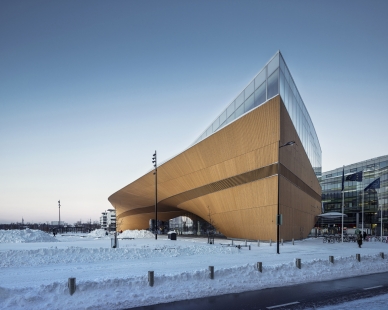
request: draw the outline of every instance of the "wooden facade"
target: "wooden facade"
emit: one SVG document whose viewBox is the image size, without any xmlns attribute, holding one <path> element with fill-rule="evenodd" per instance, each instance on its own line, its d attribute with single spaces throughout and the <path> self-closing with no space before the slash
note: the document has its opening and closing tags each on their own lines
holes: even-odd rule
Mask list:
<svg viewBox="0 0 388 310">
<path fill-rule="evenodd" d="M 212 222 L 220 232 L 229 237 L 258 240 L 276 240 L 276 218 L 278 210 L 278 189 L 280 184 L 280 198 L 279 211 L 283 216 L 283 224 L 280 228 L 280 237 L 285 240 L 305 238 L 314 225 L 316 216 L 320 214 L 321 196 L 321 188 L 306 153 L 280 96 L 276 96 L 190 148 L 158 167 L 158 219 L 165 220 L 190 213 Z M 155 180 L 152 171 L 110 196 L 109 200 L 116 209 L 118 221 L 122 221 L 120 229 L 146 229 L 150 219 L 154 218 Z M 278 147 L 289 141 L 295 141 L 294 146 Z"/>
</svg>

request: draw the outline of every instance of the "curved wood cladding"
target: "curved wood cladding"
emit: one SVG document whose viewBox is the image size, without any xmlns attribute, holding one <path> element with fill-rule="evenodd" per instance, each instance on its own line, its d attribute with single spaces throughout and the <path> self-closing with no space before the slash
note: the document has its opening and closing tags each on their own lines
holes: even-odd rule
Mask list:
<svg viewBox="0 0 388 310">
<path fill-rule="evenodd" d="M 165 220 L 190 212 L 208 221 L 210 216 L 219 231 L 230 237 L 253 239 L 276 239 L 276 226 L 274 222 L 277 214 L 278 166 L 279 136 L 282 144 L 293 139 L 298 145 L 280 149 L 281 175 L 281 194 L 289 195 L 291 191 L 295 197 L 303 197 L 298 200 L 298 208 L 307 212 L 306 223 L 301 230 L 306 231 L 315 224 L 311 219 L 315 214 L 309 204 L 320 205 L 320 187 L 309 161 L 281 99 L 277 96 L 185 151 L 158 167 L 158 203 L 159 207 L 158 218 Z M 110 196 L 109 200 L 116 209 L 118 219 L 122 220 L 122 229 L 133 229 L 148 228 L 148 220 L 154 217 L 154 177 L 152 171 Z M 285 239 L 290 239 L 298 226 L 295 219 L 282 229 Z M 288 208 L 294 208 L 295 204 L 281 201 L 281 208 L 288 212 Z"/>
</svg>

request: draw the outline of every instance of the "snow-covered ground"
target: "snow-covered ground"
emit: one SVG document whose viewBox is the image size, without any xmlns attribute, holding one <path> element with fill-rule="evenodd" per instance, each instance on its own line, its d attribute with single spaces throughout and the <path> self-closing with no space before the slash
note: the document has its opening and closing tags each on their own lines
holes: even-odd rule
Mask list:
<svg viewBox="0 0 388 310">
<path fill-rule="evenodd" d="M 227 240 L 217 240 L 214 245 L 207 244 L 207 240 L 202 238 L 179 238 L 175 241 L 168 240 L 166 236 L 159 236 L 157 241 L 153 235 L 145 231 L 125 231 L 119 237 L 119 248 L 111 248 L 110 236 L 106 236 L 104 231 L 95 231 L 89 234 L 71 234 L 52 236 L 35 230 L 18 231 L 0 231 L 0 268 L 1 272 L 0 293 L 0 309 L 118 309 L 231 293 L 302 283 L 335 279 L 388 271 L 388 260 L 380 257 L 379 252 L 388 253 L 388 243 L 366 242 L 360 250 L 356 243 L 333 244 L 323 243 L 321 238 L 287 243 L 280 247 L 280 255 L 276 254 L 276 244 L 260 243 L 249 243 L 251 250 L 246 247 L 239 248 L 224 245 L 232 243 Z M 76 277 L 77 291 L 71 297 L 67 284 L 69 277 Z M 152 288 L 148 283 L 148 271 L 154 271 L 155 283 Z M 214 266 L 215 280 L 209 279 L 208 266 Z M 295 258 L 300 258 L 302 262 L 302 269 L 295 268 Z M 256 267 L 256 262 L 262 262 L 263 272 L 259 272 Z M 335 264 L 329 263 L 329 255 L 334 255 Z M 361 262 L 356 261 L 356 254 L 361 254 Z M 235 241 L 234 245 L 245 244 Z"/>
</svg>

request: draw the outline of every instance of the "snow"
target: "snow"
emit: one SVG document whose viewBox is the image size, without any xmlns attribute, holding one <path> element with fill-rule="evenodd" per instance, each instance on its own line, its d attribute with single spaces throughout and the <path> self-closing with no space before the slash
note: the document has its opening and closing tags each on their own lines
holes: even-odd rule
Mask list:
<svg viewBox="0 0 388 310">
<path fill-rule="evenodd" d="M 387 243 L 366 242 L 361 249 L 354 243 L 346 243 L 324 244 L 320 238 L 287 243 L 280 247 L 280 255 L 276 254 L 276 244 L 260 243 L 249 243 L 251 250 L 247 247 L 237 248 L 228 240 L 216 240 L 214 245 L 207 244 L 207 238 L 182 238 L 178 236 L 176 241 L 168 240 L 166 236 L 159 235 L 157 240 L 147 231 L 125 231 L 119 235 L 119 248 L 111 248 L 110 235 L 106 236 L 104 230 L 93 231 L 89 234 L 65 234 L 54 237 L 40 231 L 28 230 L 24 231 L 0 231 L 0 267 L 2 278 L 0 285 L 0 309 L 120 309 L 202 297 L 289 285 L 342 278 L 388 271 L 387 259 L 382 259 L 378 253 L 383 252 L 387 255 Z M 76 278 L 76 291 L 71 297 L 66 283 L 71 276 Z M 148 271 L 155 271 L 155 284 L 151 288 L 148 283 Z M 214 280 L 209 279 L 209 266 L 214 266 L 215 272 Z M 295 258 L 302 259 L 302 268 L 298 269 L 295 265 Z M 258 272 L 256 262 L 262 262 L 263 272 Z M 334 256 L 334 264 L 329 263 L 329 254 Z M 361 262 L 356 261 L 356 254 L 361 254 Z M 244 242 L 235 242 L 234 245 L 244 245 Z"/>
<path fill-rule="evenodd" d="M 33 230 L 26 228 L 28 229 L 22 230 L 0 230 L 0 243 L 24 243 L 45 242 L 57 242 L 58 240 L 54 237 L 42 231 L 38 230 Z"/>
</svg>

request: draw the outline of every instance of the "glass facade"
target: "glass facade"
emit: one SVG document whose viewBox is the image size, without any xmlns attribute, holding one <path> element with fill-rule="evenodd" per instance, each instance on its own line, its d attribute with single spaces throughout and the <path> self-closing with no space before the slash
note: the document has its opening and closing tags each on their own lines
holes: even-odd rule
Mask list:
<svg viewBox="0 0 388 310">
<path fill-rule="evenodd" d="M 219 130 L 253 109 L 263 104 L 275 96 L 280 95 L 286 107 L 310 161 L 315 172 L 318 177 L 321 175 L 322 159 L 320 144 L 311 119 L 285 62 L 280 52 L 277 52 L 264 67 L 248 85 L 237 97 L 216 119 L 200 136 L 193 144 L 197 143 Z"/>
<path fill-rule="evenodd" d="M 373 191 L 364 192 L 364 228 L 371 229 L 371 233 L 375 233 L 380 234 L 380 229 L 375 229 L 380 227 L 381 213 L 382 210 L 383 223 L 385 234 L 387 234 L 388 224 L 388 155 L 357 163 L 344 167 L 345 172 L 345 176 L 351 174 L 361 171 L 363 172 L 363 182 L 349 181 L 344 181 L 344 204 L 345 202 L 344 213 L 348 215 L 344 219 L 344 226 L 350 228 L 361 227 L 362 217 L 362 192 L 368 185 L 378 178 L 380 178 L 380 188 Z M 322 188 L 322 208 L 324 213 L 331 212 L 342 212 L 342 194 L 341 190 L 342 184 L 342 175 L 343 167 L 323 173 L 320 179 L 320 183 Z M 339 224 L 341 219 L 336 220 Z"/>
</svg>

